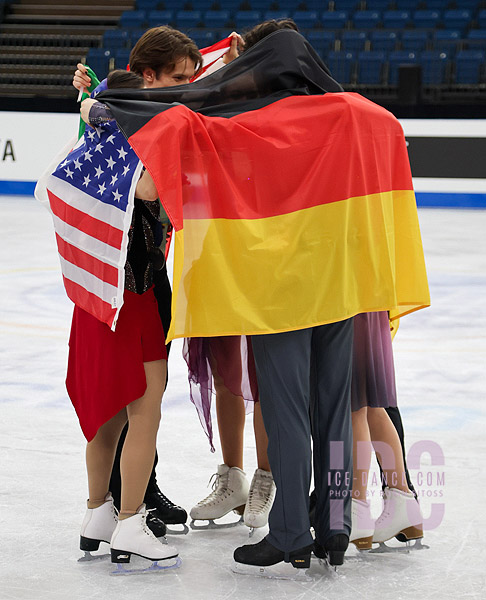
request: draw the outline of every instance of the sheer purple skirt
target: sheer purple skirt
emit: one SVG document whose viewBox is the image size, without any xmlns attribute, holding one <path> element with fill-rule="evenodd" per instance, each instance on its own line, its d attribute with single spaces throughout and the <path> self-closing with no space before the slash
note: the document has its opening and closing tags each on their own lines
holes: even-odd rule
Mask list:
<svg viewBox="0 0 486 600">
<path fill-rule="evenodd" d="M 353 369 L 352 374 L 351 405 L 352 411 L 356 411 L 366 406 L 375 408 L 380 407 L 397 407 L 394 366 L 391 336 L 387 311 L 355 315 L 354 321 Z"/>
<path fill-rule="evenodd" d="M 184 340 L 183 355 L 188 367 L 191 400 L 195 406 L 202 426 L 210 442 L 211 449 L 214 453 L 211 411 L 212 396 L 215 391 L 215 379 L 224 385 L 233 395 L 243 397 L 249 412 L 253 407 L 252 403 L 259 400 L 256 374 L 250 336 L 228 336 L 209 338 L 188 338 Z M 387 311 L 356 315 L 354 322 L 353 370 L 352 375 L 351 404 L 352 412 L 365 406 L 374 407 L 397 406 L 392 345 Z"/>
<path fill-rule="evenodd" d="M 212 394 L 215 393 L 215 380 L 224 385 L 233 395 L 242 397 L 246 404 L 248 412 L 252 410 L 252 403 L 258 400 L 258 392 L 256 374 L 250 337 L 243 336 L 227 336 L 210 338 L 188 338 L 184 339 L 183 355 L 188 367 L 191 400 L 195 406 L 202 426 L 210 442 L 211 449 L 214 453 L 211 407 Z"/>
</svg>

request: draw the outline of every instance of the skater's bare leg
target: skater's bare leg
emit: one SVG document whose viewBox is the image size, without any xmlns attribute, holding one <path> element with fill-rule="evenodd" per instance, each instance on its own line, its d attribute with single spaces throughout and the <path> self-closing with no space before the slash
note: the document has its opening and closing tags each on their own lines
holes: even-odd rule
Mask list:
<svg viewBox="0 0 486 600">
<path fill-rule="evenodd" d="M 87 445 L 86 450 L 86 464 L 87 468 L 89 493 L 88 508 L 93 509 L 101 506 L 104 502 L 105 497 L 109 490 L 110 477 L 117 445 L 122 430 L 127 420 L 127 414 L 125 408 L 107 422 L 100 427 L 95 436 Z"/>
<path fill-rule="evenodd" d="M 263 419 L 259 402 L 254 402 L 254 409 L 253 422 L 256 446 L 258 468 L 270 472 L 271 470 L 267 454 L 268 440 L 267 434 L 264 426 Z"/>
<path fill-rule="evenodd" d="M 213 373 L 216 393 L 216 403 L 217 419 L 223 458 L 223 462 L 230 467 L 237 467 L 243 470 L 243 445 L 244 441 L 245 407 L 242 396 L 236 396 L 229 391 L 224 385 L 220 377 L 215 373 Z"/>
<path fill-rule="evenodd" d="M 353 446 L 353 483 L 352 494 L 354 499 L 366 502 L 367 483 L 369 470 L 371 463 L 371 441 L 367 418 L 368 407 L 365 406 L 359 410 L 352 412 Z"/>
<path fill-rule="evenodd" d="M 160 420 L 160 410 L 167 372 L 167 362 L 162 360 L 144 363 L 147 386 L 145 394 L 140 398 L 132 402 L 126 407 L 129 425 L 121 457 L 121 472 L 122 486 L 120 520 L 135 514 L 143 501 L 147 485 L 152 469 L 155 454 L 157 433 Z"/>
<path fill-rule="evenodd" d="M 384 408 L 368 408 L 367 417 L 371 438 L 374 445 L 377 458 L 382 468 L 386 483 L 391 488 L 395 488 L 406 492 L 410 491 L 407 484 L 405 473 L 402 450 L 399 437 L 395 428 Z M 394 465 L 390 468 L 385 468 L 388 462 L 381 453 L 379 445 L 375 446 L 375 442 L 384 442 L 387 446 L 384 448 L 390 448 L 393 455 Z"/>
</svg>

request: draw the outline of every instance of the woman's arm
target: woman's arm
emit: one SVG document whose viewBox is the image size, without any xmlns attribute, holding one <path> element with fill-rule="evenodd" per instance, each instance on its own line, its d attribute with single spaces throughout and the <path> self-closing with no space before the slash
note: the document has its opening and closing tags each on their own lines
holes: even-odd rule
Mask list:
<svg viewBox="0 0 486 600">
<path fill-rule="evenodd" d="M 156 187 L 152 178 L 148 171 L 145 170 L 141 176 L 137 184 L 135 193 L 135 197 L 143 200 L 154 201 L 158 200 L 158 193 Z"/>
</svg>

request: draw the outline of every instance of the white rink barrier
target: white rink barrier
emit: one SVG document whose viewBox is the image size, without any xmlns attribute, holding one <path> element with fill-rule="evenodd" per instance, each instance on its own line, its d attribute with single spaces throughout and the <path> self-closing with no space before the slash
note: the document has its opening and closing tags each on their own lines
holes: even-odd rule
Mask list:
<svg viewBox="0 0 486 600">
<path fill-rule="evenodd" d="M 486 208 L 486 168 L 484 160 L 486 153 L 486 120 L 431 120 L 405 119 L 401 121 L 407 139 L 418 206 Z M 17 195 L 32 195 L 37 180 L 63 146 L 76 134 L 79 124 L 79 114 L 69 113 L 0 112 L 0 194 Z"/>
</svg>

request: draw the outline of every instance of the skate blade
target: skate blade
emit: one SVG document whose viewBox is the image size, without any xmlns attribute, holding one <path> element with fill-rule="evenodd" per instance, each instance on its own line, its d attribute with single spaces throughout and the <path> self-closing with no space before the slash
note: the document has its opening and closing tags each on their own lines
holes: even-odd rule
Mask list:
<svg viewBox="0 0 486 600">
<path fill-rule="evenodd" d="M 185 524 L 180 524 L 182 525 L 182 529 L 172 529 L 172 527 L 167 527 L 166 535 L 187 535 L 189 532 L 189 527 Z"/>
<path fill-rule="evenodd" d="M 84 556 L 79 558 L 78 558 L 77 562 L 83 563 L 84 562 L 91 562 L 93 561 L 106 559 L 110 557 L 110 553 L 100 554 L 93 554 L 92 555 L 90 551 L 84 551 Z"/>
<path fill-rule="evenodd" d="M 423 544 L 421 539 L 417 539 L 415 540 L 411 540 L 404 543 L 400 546 L 389 546 L 384 542 L 380 542 L 378 546 L 368 551 L 368 554 L 395 553 L 408 553 L 411 551 L 429 549 L 428 545 Z"/>
<path fill-rule="evenodd" d="M 267 566 L 246 565 L 246 564 L 234 562 L 230 569 L 235 573 L 243 575 L 250 575 L 259 577 L 263 577 L 271 579 L 291 580 L 300 581 L 312 581 L 312 578 L 306 574 L 306 569 L 298 569 L 293 567 L 291 563 L 279 563 L 275 565 Z"/>
<path fill-rule="evenodd" d="M 117 576 L 122 575 L 132 575 L 148 573 L 154 573 L 163 572 L 180 567 L 182 563 L 181 557 L 177 557 L 174 559 L 167 559 L 167 561 L 154 561 L 149 567 L 143 568 L 126 569 L 126 563 L 117 563 L 115 571 L 111 571 L 111 575 Z M 169 562 L 171 560 L 174 562 Z"/>
<path fill-rule="evenodd" d="M 244 522 L 242 516 L 238 521 L 227 523 L 218 523 L 213 519 L 208 519 L 204 520 L 202 519 L 198 519 L 192 520 L 190 524 L 190 528 L 194 530 L 208 530 L 223 529 L 232 528 L 237 526 Z M 207 521 L 207 524 L 203 525 L 196 524 L 199 522 L 204 522 Z"/>
</svg>

